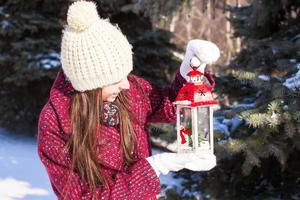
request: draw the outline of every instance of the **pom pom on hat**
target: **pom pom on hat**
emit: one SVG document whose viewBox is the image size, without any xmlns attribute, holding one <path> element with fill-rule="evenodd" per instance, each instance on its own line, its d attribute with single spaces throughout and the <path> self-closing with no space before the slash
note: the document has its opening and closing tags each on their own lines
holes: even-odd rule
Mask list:
<svg viewBox="0 0 300 200">
<path fill-rule="evenodd" d="M 96 4 L 92 2 L 82 1 L 78 1 L 74 3 L 69 7 L 69 8 L 67 16 L 67 20 L 69 27 L 73 29 L 78 32 L 84 31 L 84 30 L 88 28 L 94 23 L 98 21 L 99 21 L 99 16 L 97 12 L 96 5 Z"/>
</svg>

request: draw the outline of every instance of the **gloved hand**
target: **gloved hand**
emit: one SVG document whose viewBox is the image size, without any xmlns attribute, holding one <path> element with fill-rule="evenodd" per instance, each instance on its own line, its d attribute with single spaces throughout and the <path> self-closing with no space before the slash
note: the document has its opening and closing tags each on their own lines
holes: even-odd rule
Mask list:
<svg viewBox="0 0 300 200">
<path fill-rule="evenodd" d="M 184 168 L 186 164 L 190 162 L 191 160 L 189 153 L 183 153 L 179 154 L 175 153 L 160 153 L 146 158 L 147 160 L 155 171 L 158 177 L 161 174 L 165 175 L 168 174 L 169 171 L 178 171 Z"/>
<path fill-rule="evenodd" d="M 216 157 L 212 154 L 208 153 L 210 154 L 180 153 L 181 154 L 173 153 L 160 153 L 146 158 L 158 176 L 161 174 L 166 175 L 170 171 L 178 171 L 184 168 L 186 168 L 195 171 L 206 171 L 212 169 L 216 164 Z"/>
<path fill-rule="evenodd" d="M 191 160 L 190 162 L 186 163 L 185 168 L 194 171 L 208 171 L 215 167 L 216 165 L 216 158 L 214 154 L 210 153 L 194 153 L 196 154 L 191 154 L 189 155 Z"/>
<path fill-rule="evenodd" d="M 212 42 L 203 40 L 195 39 L 196 40 L 191 40 L 189 41 L 187 46 L 185 55 L 180 67 L 180 74 L 187 80 L 189 79 L 188 78 L 186 74 L 192 69 L 190 66 L 191 59 L 196 56 L 200 62 L 200 63 L 195 62 L 195 64 L 199 66 L 198 70 L 204 74 L 205 68 L 207 64 L 211 64 L 215 62 L 220 56 L 220 52 L 218 47 L 213 43 Z"/>
</svg>

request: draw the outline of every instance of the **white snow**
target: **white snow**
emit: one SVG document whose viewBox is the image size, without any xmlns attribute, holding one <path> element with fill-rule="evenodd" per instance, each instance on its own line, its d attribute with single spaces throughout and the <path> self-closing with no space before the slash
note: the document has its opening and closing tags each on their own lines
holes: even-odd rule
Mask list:
<svg viewBox="0 0 300 200">
<path fill-rule="evenodd" d="M 220 122 L 217 118 L 214 118 L 213 123 L 214 131 L 219 131 L 227 136 L 230 136 L 229 128 L 227 124 L 224 124 L 222 123 L 223 121 Z"/>
<path fill-rule="evenodd" d="M 56 60 L 46 59 L 44 59 L 39 62 L 41 63 L 43 68 L 49 69 L 51 68 L 55 68 L 59 66 L 60 66 L 60 61 Z"/>
<path fill-rule="evenodd" d="M 11 24 L 6 20 L 2 20 L 1 24 L 1 28 L 4 29 L 5 29 Z"/>
<path fill-rule="evenodd" d="M 3 200 L 14 200 L 12 199 L 17 198 L 19 199 L 24 197 L 28 195 L 41 196 L 49 195 L 49 193 L 47 190 L 38 188 L 33 188 L 28 182 L 24 181 L 20 181 L 13 178 L 6 178 L 4 179 L 0 179 L 0 187 L 1 189 L 0 194 L 0 198 Z"/>
<path fill-rule="evenodd" d="M 42 199 L 45 200 L 52 200 L 57 199 L 52 189 L 45 169 L 38 157 L 36 139 L 23 137 L 18 137 L 2 128 L 0 128 L 0 200 L 38 200 Z M 179 194 L 185 194 L 189 192 L 182 185 L 184 181 L 182 178 L 174 178 L 175 173 L 170 172 L 168 175 L 162 175 L 159 177 L 162 185 L 166 185 L 159 196 L 164 196 L 166 191 L 171 188 L 175 188 Z M 153 149 L 153 154 L 159 153 L 159 150 Z M 200 195 L 200 193 L 193 193 L 193 195 Z"/>
<path fill-rule="evenodd" d="M 60 57 L 59 53 L 54 50 L 50 50 L 50 51 L 46 53 L 32 54 L 27 55 L 27 59 L 33 61 L 33 63 L 32 67 L 36 67 L 36 66 L 47 69 L 56 68 L 60 66 L 61 66 Z"/>
<path fill-rule="evenodd" d="M 231 127 L 230 128 L 230 132 L 234 132 L 236 128 L 242 124 L 243 123 L 243 119 L 237 115 L 235 115 L 232 119 Z"/>
<path fill-rule="evenodd" d="M 49 54 L 43 55 L 39 55 L 38 57 L 40 56 L 41 58 L 40 62 L 42 67 L 47 69 L 59 67 L 61 65 L 60 60 L 60 56 L 58 52 L 57 54 L 57 52 L 53 50 L 48 53 Z"/>
<path fill-rule="evenodd" d="M 161 185 L 166 186 L 161 188 L 163 189 L 159 195 L 157 195 L 157 198 L 161 198 L 159 197 L 165 198 L 167 190 L 171 189 L 175 189 L 177 193 L 183 195 L 187 195 L 195 197 L 197 199 L 201 199 L 201 192 L 199 191 L 193 191 L 193 192 L 189 190 L 184 187 L 185 179 L 180 177 L 175 177 L 176 173 L 174 172 L 170 172 L 166 175 L 160 175 L 159 177 Z M 152 154 L 154 155 L 160 153 L 162 153 L 162 151 L 157 149 L 152 149 Z"/>
<path fill-rule="evenodd" d="M 274 112 L 272 112 L 271 119 L 275 119 L 277 116 L 278 115 Z"/>
<path fill-rule="evenodd" d="M 292 90 L 294 90 L 298 88 L 299 88 L 300 84 L 300 63 L 296 64 L 296 67 L 299 69 L 297 73 L 293 76 L 287 79 L 286 80 L 283 84 L 283 85 Z"/>
<path fill-rule="evenodd" d="M 270 77 L 266 75 L 259 75 L 258 78 L 264 81 L 269 81 L 270 79 Z"/>
<path fill-rule="evenodd" d="M 160 175 L 159 177 L 161 184 L 163 184 L 167 186 L 162 192 L 161 195 L 164 195 L 166 190 L 172 188 L 172 187 L 175 188 L 180 189 L 178 190 L 182 189 L 182 186 L 181 186 L 183 179 L 174 178 L 174 174 L 175 173 L 171 172 L 166 175 Z M 155 149 L 153 147 L 152 151 L 152 155 L 158 154 L 160 153 L 164 153 L 161 150 Z"/>
<path fill-rule="evenodd" d="M 272 54 L 275 54 L 279 51 L 275 48 L 271 48 L 272 52 Z"/>
<path fill-rule="evenodd" d="M 152 143 L 153 142 L 155 144 L 159 144 L 159 146 L 161 146 L 173 152 L 176 152 L 177 150 L 177 141 L 172 142 L 174 143 L 168 143 L 167 141 L 160 139 L 162 138 L 156 137 L 150 137 Z"/>
<path fill-rule="evenodd" d="M 236 109 L 241 108 L 246 109 L 255 108 L 256 106 L 256 104 L 255 103 L 251 103 L 247 104 L 243 103 L 245 104 L 236 104 L 231 106 L 232 109 Z"/>
<path fill-rule="evenodd" d="M 36 200 L 40 199 L 47 200 L 51 200 L 56 199 L 55 195 L 53 194 L 52 189 L 45 170 L 40 161 L 38 157 L 36 147 L 36 143 L 35 139 L 20 137 L 13 136 L 4 129 L 0 128 L 0 200 L 13 200 L 17 199 L 30 200 Z"/>
<path fill-rule="evenodd" d="M 213 123 L 214 131 L 218 131 L 222 133 L 227 137 L 230 137 L 230 134 L 234 132 L 240 125 L 244 123 L 243 119 L 237 115 L 235 114 L 231 119 L 227 119 L 223 116 L 214 117 Z"/>
</svg>

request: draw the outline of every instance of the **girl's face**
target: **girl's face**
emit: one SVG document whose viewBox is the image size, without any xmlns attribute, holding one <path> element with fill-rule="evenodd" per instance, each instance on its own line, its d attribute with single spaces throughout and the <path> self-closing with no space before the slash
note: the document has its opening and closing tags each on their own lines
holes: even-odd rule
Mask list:
<svg viewBox="0 0 300 200">
<path fill-rule="evenodd" d="M 102 87 L 102 95 L 103 101 L 112 102 L 115 100 L 119 93 L 123 90 L 129 89 L 130 86 L 127 77 L 126 77 L 119 81 L 119 82 L 108 85 Z"/>
</svg>

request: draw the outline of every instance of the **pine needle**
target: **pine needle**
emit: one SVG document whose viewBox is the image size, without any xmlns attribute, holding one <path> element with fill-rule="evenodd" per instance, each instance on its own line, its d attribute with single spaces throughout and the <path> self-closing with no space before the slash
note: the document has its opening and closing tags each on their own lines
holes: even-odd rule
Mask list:
<svg viewBox="0 0 300 200">
<path fill-rule="evenodd" d="M 258 167 L 262 166 L 260 165 L 261 163 L 259 157 L 257 156 L 255 152 L 253 152 L 247 145 L 244 151 L 244 152 L 246 156 L 245 155 L 245 160 L 242 166 L 242 173 L 245 177 L 246 176 L 250 174 L 253 168 L 253 167 L 257 166 Z"/>
<path fill-rule="evenodd" d="M 278 112 L 280 109 L 280 101 L 278 100 L 275 100 L 271 101 L 268 105 L 268 110 L 270 113 L 274 112 Z"/>
<path fill-rule="evenodd" d="M 253 80 L 258 76 L 255 73 L 241 70 L 233 70 L 232 73 L 232 75 L 236 78 L 240 80 Z"/>
<path fill-rule="evenodd" d="M 248 119 L 246 119 L 250 124 L 252 126 L 256 128 L 264 126 L 266 124 L 266 120 L 267 118 L 266 114 L 260 113 L 256 113 L 251 115 L 250 115 Z"/>
<path fill-rule="evenodd" d="M 284 123 L 284 128 L 286 135 L 290 138 L 291 138 L 295 135 L 296 131 L 296 129 L 294 125 L 291 121 L 286 121 L 285 125 Z"/>
</svg>

